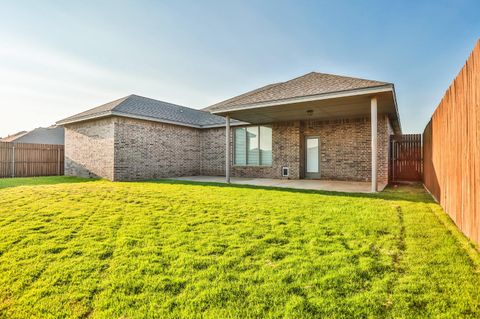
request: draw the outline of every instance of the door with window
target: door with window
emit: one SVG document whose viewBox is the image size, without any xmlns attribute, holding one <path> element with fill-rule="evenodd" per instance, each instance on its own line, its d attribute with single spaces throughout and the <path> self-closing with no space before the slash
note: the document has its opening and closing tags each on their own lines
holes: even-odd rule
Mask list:
<svg viewBox="0 0 480 319">
<path fill-rule="evenodd" d="M 320 141 L 319 137 L 311 136 L 307 136 L 305 139 L 305 178 L 310 179 L 316 179 L 320 178 Z"/>
</svg>

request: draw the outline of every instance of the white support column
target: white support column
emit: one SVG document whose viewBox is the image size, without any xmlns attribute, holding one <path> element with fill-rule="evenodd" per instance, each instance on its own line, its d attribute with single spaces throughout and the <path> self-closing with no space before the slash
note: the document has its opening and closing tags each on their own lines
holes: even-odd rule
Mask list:
<svg viewBox="0 0 480 319">
<path fill-rule="evenodd" d="M 228 115 L 226 115 L 226 164 L 225 168 L 226 172 L 226 183 L 230 183 L 230 137 L 230 116 Z"/>
<path fill-rule="evenodd" d="M 377 98 L 372 96 L 371 101 L 371 192 L 377 192 Z"/>
</svg>

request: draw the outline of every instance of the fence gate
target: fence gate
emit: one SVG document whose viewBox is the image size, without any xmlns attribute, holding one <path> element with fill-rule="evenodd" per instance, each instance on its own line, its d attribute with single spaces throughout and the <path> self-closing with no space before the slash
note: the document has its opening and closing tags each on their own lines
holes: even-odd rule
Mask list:
<svg viewBox="0 0 480 319">
<path fill-rule="evenodd" d="M 406 134 L 402 135 L 390 135 L 390 149 L 389 182 L 410 181 L 422 181 L 423 171 L 423 161 L 422 138 L 422 134 Z"/>
</svg>

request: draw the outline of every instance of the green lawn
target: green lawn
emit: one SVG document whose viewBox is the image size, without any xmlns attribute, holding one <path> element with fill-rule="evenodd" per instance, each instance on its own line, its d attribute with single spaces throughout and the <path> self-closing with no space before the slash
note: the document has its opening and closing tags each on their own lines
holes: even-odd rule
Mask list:
<svg viewBox="0 0 480 319">
<path fill-rule="evenodd" d="M 57 177 L 49 178 L 0 180 L 0 318 L 330 318 L 393 318 L 436 317 L 451 318 L 480 317 L 480 258 L 474 247 L 459 233 L 445 214 L 420 187 L 391 188 L 377 195 L 348 194 L 172 182 L 117 183 Z"/>
</svg>

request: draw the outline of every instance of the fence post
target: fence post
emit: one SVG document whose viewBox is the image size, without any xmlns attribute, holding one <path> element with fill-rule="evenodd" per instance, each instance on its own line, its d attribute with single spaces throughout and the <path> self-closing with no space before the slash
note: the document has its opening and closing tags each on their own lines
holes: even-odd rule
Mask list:
<svg viewBox="0 0 480 319">
<path fill-rule="evenodd" d="M 60 176 L 60 170 L 61 172 L 60 167 L 60 150 L 61 149 L 57 148 L 57 175 Z"/>
<path fill-rule="evenodd" d="M 12 178 L 15 177 L 15 144 L 12 144 Z"/>
</svg>

